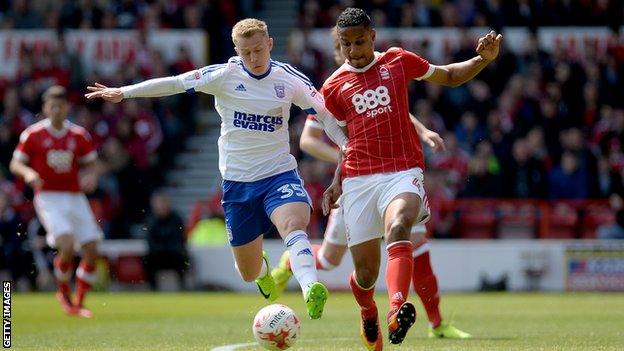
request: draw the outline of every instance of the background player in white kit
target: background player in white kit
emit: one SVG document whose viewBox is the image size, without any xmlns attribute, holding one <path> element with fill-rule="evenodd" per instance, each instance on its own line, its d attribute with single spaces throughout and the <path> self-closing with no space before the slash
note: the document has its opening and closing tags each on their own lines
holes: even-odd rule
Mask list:
<svg viewBox="0 0 624 351">
<path fill-rule="evenodd" d="M 223 204 L 227 228 L 237 268 L 244 281 L 255 280 L 263 296 L 272 301 L 277 297 L 266 254 L 262 250 L 262 235 L 274 224 L 290 252 L 293 271 L 302 288 L 309 316 L 314 320 L 321 317 L 328 292 L 324 285 L 318 282 L 312 249 L 305 230 L 310 219 L 310 199 L 296 170 L 296 160 L 289 152 L 288 121 L 291 102 L 297 105 L 323 123 L 329 136 L 339 145 L 346 145 L 346 137 L 324 105 L 323 99 L 306 76 L 289 65 L 269 59 L 274 40 L 269 37 L 266 23 L 256 19 L 244 19 L 232 28 L 232 37 L 238 56 L 230 59 L 226 64 L 212 65 L 174 77 L 160 78 L 121 88 L 108 88 L 100 84 L 88 88 L 87 98 L 101 98 L 114 102 L 133 97 L 156 97 L 197 90 L 215 96 L 215 107 L 222 120 L 219 147 L 219 166 L 223 179 Z"/>
<path fill-rule="evenodd" d="M 83 307 L 84 297 L 96 279 L 95 270 L 95 262 L 97 255 L 97 244 L 102 238 L 102 232 L 97 224 L 86 197 L 82 191 L 94 191 L 97 185 L 97 173 L 95 169 L 97 154 L 85 129 L 66 120 L 70 109 L 65 88 L 58 86 L 52 86 L 42 95 L 44 119 L 28 127 L 21 135 L 10 165 L 10 170 L 35 190 L 34 204 L 36 212 L 47 233 L 47 243 L 58 250 L 54 260 L 54 271 L 58 286 L 56 296 L 65 312 L 71 315 L 92 316 L 92 312 Z M 77 243 L 80 247 L 82 257 L 76 273 L 76 296 L 72 301 L 69 283 L 73 272 L 74 248 Z"/>
<path fill-rule="evenodd" d="M 437 279 L 432 269 L 429 254 L 429 246 L 426 236 L 427 229 L 424 224 L 417 224 L 412 227 L 411 240 L 414 246 L 413 255 L 414 267 L 412 277 L 414 291 L 418 294 L 427 313 L 429 321 L 428 337 L 447 338 L 470 338 L 471 335 L 458 329 L 442 319 L 439 307 L 440 300 Z M 332 270 L 340 264 L 348 247 L 342 209 L 331 209 L 322 244 L 313 246 L 317 268 L 323 270 Z M 300 146 L 302 150 L 320 160 L 336 164 L 339 159 L 339 150 L 328 142 L 324 135 L 322 125 L 312 116 L 308 116 L 301 135 Z M 437 133 L 426 128 L 423 124 L 410 114 L 410 118 L 422 142 L 430 146 L 434 151 L 443 150 L 445 146 L 442 138 Z M 285 251 L 277 267 L 272 272 L 277 288 L 278 293 L 282 293 L 292 275 L 289 262 L 289 252 Z M 345 61 L 340 49 L 340 44 L 334 27 L 331 34 L 334 41 L 334 59 L 337 67 L 341 66 Z"/>
</svg>

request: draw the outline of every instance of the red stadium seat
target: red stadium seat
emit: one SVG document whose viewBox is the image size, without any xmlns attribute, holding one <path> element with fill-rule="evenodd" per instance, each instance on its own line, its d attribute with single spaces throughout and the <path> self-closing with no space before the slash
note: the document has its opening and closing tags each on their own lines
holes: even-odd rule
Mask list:
<svg viewBox="0 0 624 351">
<path fill-rule="evenodd" d="M 471 239 L 491 239 L 495 238 L 496 226 L 496 217 L 492 208 L 488 203 L 480 201 L 474 202 L 469 201 L 467 202 L 463 202 L 461 206 L 458 206 L 459 211 L 458 230 L 460 238 Z"/>
<path fill-rule="evenodd" d="M 528 239 L 536 237 L 536 233 L 537 209 L 535 205 L 527 202 L 502 202 L 498 207 L 500 218 L 498 230 L 498 237 L 502 239 Z"/>
<path fill-rule="evenodd" d="M 600 206 L 596 205 L 594 206 L 589 206 L 587 209 L 583 218 L 583 221 L 581 229 L 581 237 L 584 239 L 596 239 L 596 232 L 598 227 L 605 224 L 614 223 L 615 221 L 615 216 L 613 211 L 608 205 Z"/>
<path fill-rule="evenodd" d="M 576 236 L 576 229 L 579 218 L 577 210 L 573 207 L 565 203 L 562 202 L 553 204 L 549 217 L 549 224 L 546 231 L 542 234 L 542 238 L 549 239 L 574 239 Z"/>
<path fill-rule="evenodd" d="M 132 284 L 139 283 L 146 281 L 146 273 L 145 275 L 142 259 L 142 257 L 138 256 L 120 256 L 117 260 L 115 270 L 116 279 L 121 283 L 128 283 Z"/>
</svg>

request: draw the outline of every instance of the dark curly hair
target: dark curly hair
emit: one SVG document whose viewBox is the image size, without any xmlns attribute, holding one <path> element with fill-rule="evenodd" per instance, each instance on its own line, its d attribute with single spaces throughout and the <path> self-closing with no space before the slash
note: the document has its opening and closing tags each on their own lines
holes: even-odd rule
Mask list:
<svg viewBox="0 0 624 351">
<path fill-rule="evenodd" d="M 338 17 L 336 26 L 339 28 L 353 27 L 356 26 L 362 26 L 366 28 L 371 28 L 371 19 L 363 9 L 357 8 L 347 8 Z"/>
</svg>

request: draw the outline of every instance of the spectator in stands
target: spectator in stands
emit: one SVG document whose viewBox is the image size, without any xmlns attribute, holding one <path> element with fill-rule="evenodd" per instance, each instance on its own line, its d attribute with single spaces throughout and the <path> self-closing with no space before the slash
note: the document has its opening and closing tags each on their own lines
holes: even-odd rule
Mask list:
<svg viewBox="0 0 624 351">
<path fill-rule="evenodd" d="M 589 193 L 588 182 L 588 176 L 587 169 L 581 165 L 578 155 L 570 151 L 565 151 L 561 158 L 560 164 L 555 167 L 550 173 L 549 180 L 549 197 L 552 199 L 582 199 L 587 198 Z"/>
<path fill-rule="evenodd" d="M 7 267 L 10 272 L 12 281 L 16 282 L 23 277 L 27 278 L 31 289 L 36 289 L 36 270 L 34 264 L 33 257 L 28 245 L 26 229 L 20 217 L 11 206 L 10 199 L 8 195 L 0 190 L 0 236 L 1 244 L 0 261 L 3 267 Z"/>
<path fill-rule="evenodd" d="M 583 170 L 586 174 L 587 184 L 588 189 L 587 193 L 588 197 L 595 198 L 599 197 L 598 170 L 597 160 L 595 156 L 585 145 L 585 138 L 582 131 L 578 128 L 572 128 L 562 131 L 560 138 L 562 147 L 564 150 L 569 151 L 577 155 L 579 163 L 579 169 Z"/>
<path fill-rule="evenodd" d="M 470 160 L 468 177 L 464 189 L 458 194 L 462 197 L 496 198 L 501 196 L 500 165 L 493 152 L 491 144 L 487 141 L 482 141 L 476 147 L 475 156 Z"/>
<path fill-rule="evenodd" d="M 39 27 L 42 23 L 39 14 L 34 11 L 30 10 L 29 4 L 27 0 L 12 0 L 12 8 L 8 11 L 4 20 L 4 26 L 9 28 L 20 29 L 33 29 Z"/>
<path fill-rule="evenodd" d="M 600 239 L 624 239 L 624 209 L 621 209 L 616 212 L 616 222 L 612 224 L 608 224 L 600 226 L 597 230 L 597 237 Z"/>
<path fill-rule="evenodd" d="M 155 192 L 150 199 L 151 205 L 151 214 L 147 221 L 146 228 L 147 234 L 148 252 L 144 260 L 145 269 L 150 287 L 153 291 L 157 289 L 156 275 L 158 271 L 169 269 L 175 270 L 178 276 L 180 289 L 186 289 L 185 280 L 185 275 L 189 266 L 184 233 L 184 225 L 182 219 L 171 209 L 170 200 L 163 192 Z"/>
<path fill-rule="evenodd" d="M 504 196 L 512 198 L 544 198 L 547 194 L 547 182 L 545 170 L 542 164 L 531 155 L 526 139 L 518 139 L 513 143 L 512 159 L 507 165 L 503 167 L 502 184 Z"/>
</svg>

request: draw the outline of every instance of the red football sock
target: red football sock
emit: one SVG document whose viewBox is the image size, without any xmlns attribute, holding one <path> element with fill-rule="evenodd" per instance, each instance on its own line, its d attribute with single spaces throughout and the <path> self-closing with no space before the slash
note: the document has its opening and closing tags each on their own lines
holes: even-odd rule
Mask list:
<svg viewBox="0 0 624 351">
<path fill-rule="evenodd" d="M 368 289 L 362 288 L 357 282 L 355 278 L 355 271 L 350 275 L 350 279 L 349 281 L 352 292 L 358 304 L 361 308 L 361 312 L 366 319 L 371 319 L 377 317 L 377 309 L 376 304 L 374 300 L 374 291 L 375 293 L 374 285 Z"/>
<path fill-rule="evenodd" d="M 57 255 L 53 261 L 54 270 L 54 274 L 58 284 L 58 288 L 63 294 L 68 295 L 71 291 L 69 285 L 69 280 L 71 279 L 71 275 L 72 261 L 66 261 L 68 262 L 63 261 L 61 257 Z"/>
<path fill-rule="evenodd" d="M 432 270 L 430 260 L 430 256 L 428 251 L 425 252 L 413 258 L 413 271 L 412 280 L 415 291 L 420 298 L 425 308 L 431 326 L 435 328 L 439 325 L 442 319 L 439 307 L 439 302 L 440 300 L 437 281 L 436 277 Z"/>
<path fill-rule="evenodd" d="M 85 295 L 89 291 L 96 280 L 95 270 L 95 266 L 89 265 L 85 261 L 81 261 L 79 266 L 76 272 L 76 292 L 75 305 L 81 307 L 82 307 Z"/>
<path fill-rule="evenodd" d="M 406 301 L 409 293 L 410 281 L 412 274 L 412 250 L 413 244 L 409 241 L 398 241 L 387 246 L 388 254 L 386 273 L 386 280 L 390 304 L 390 312 L 398 310 L 401 305 Z"/>
</svg>

